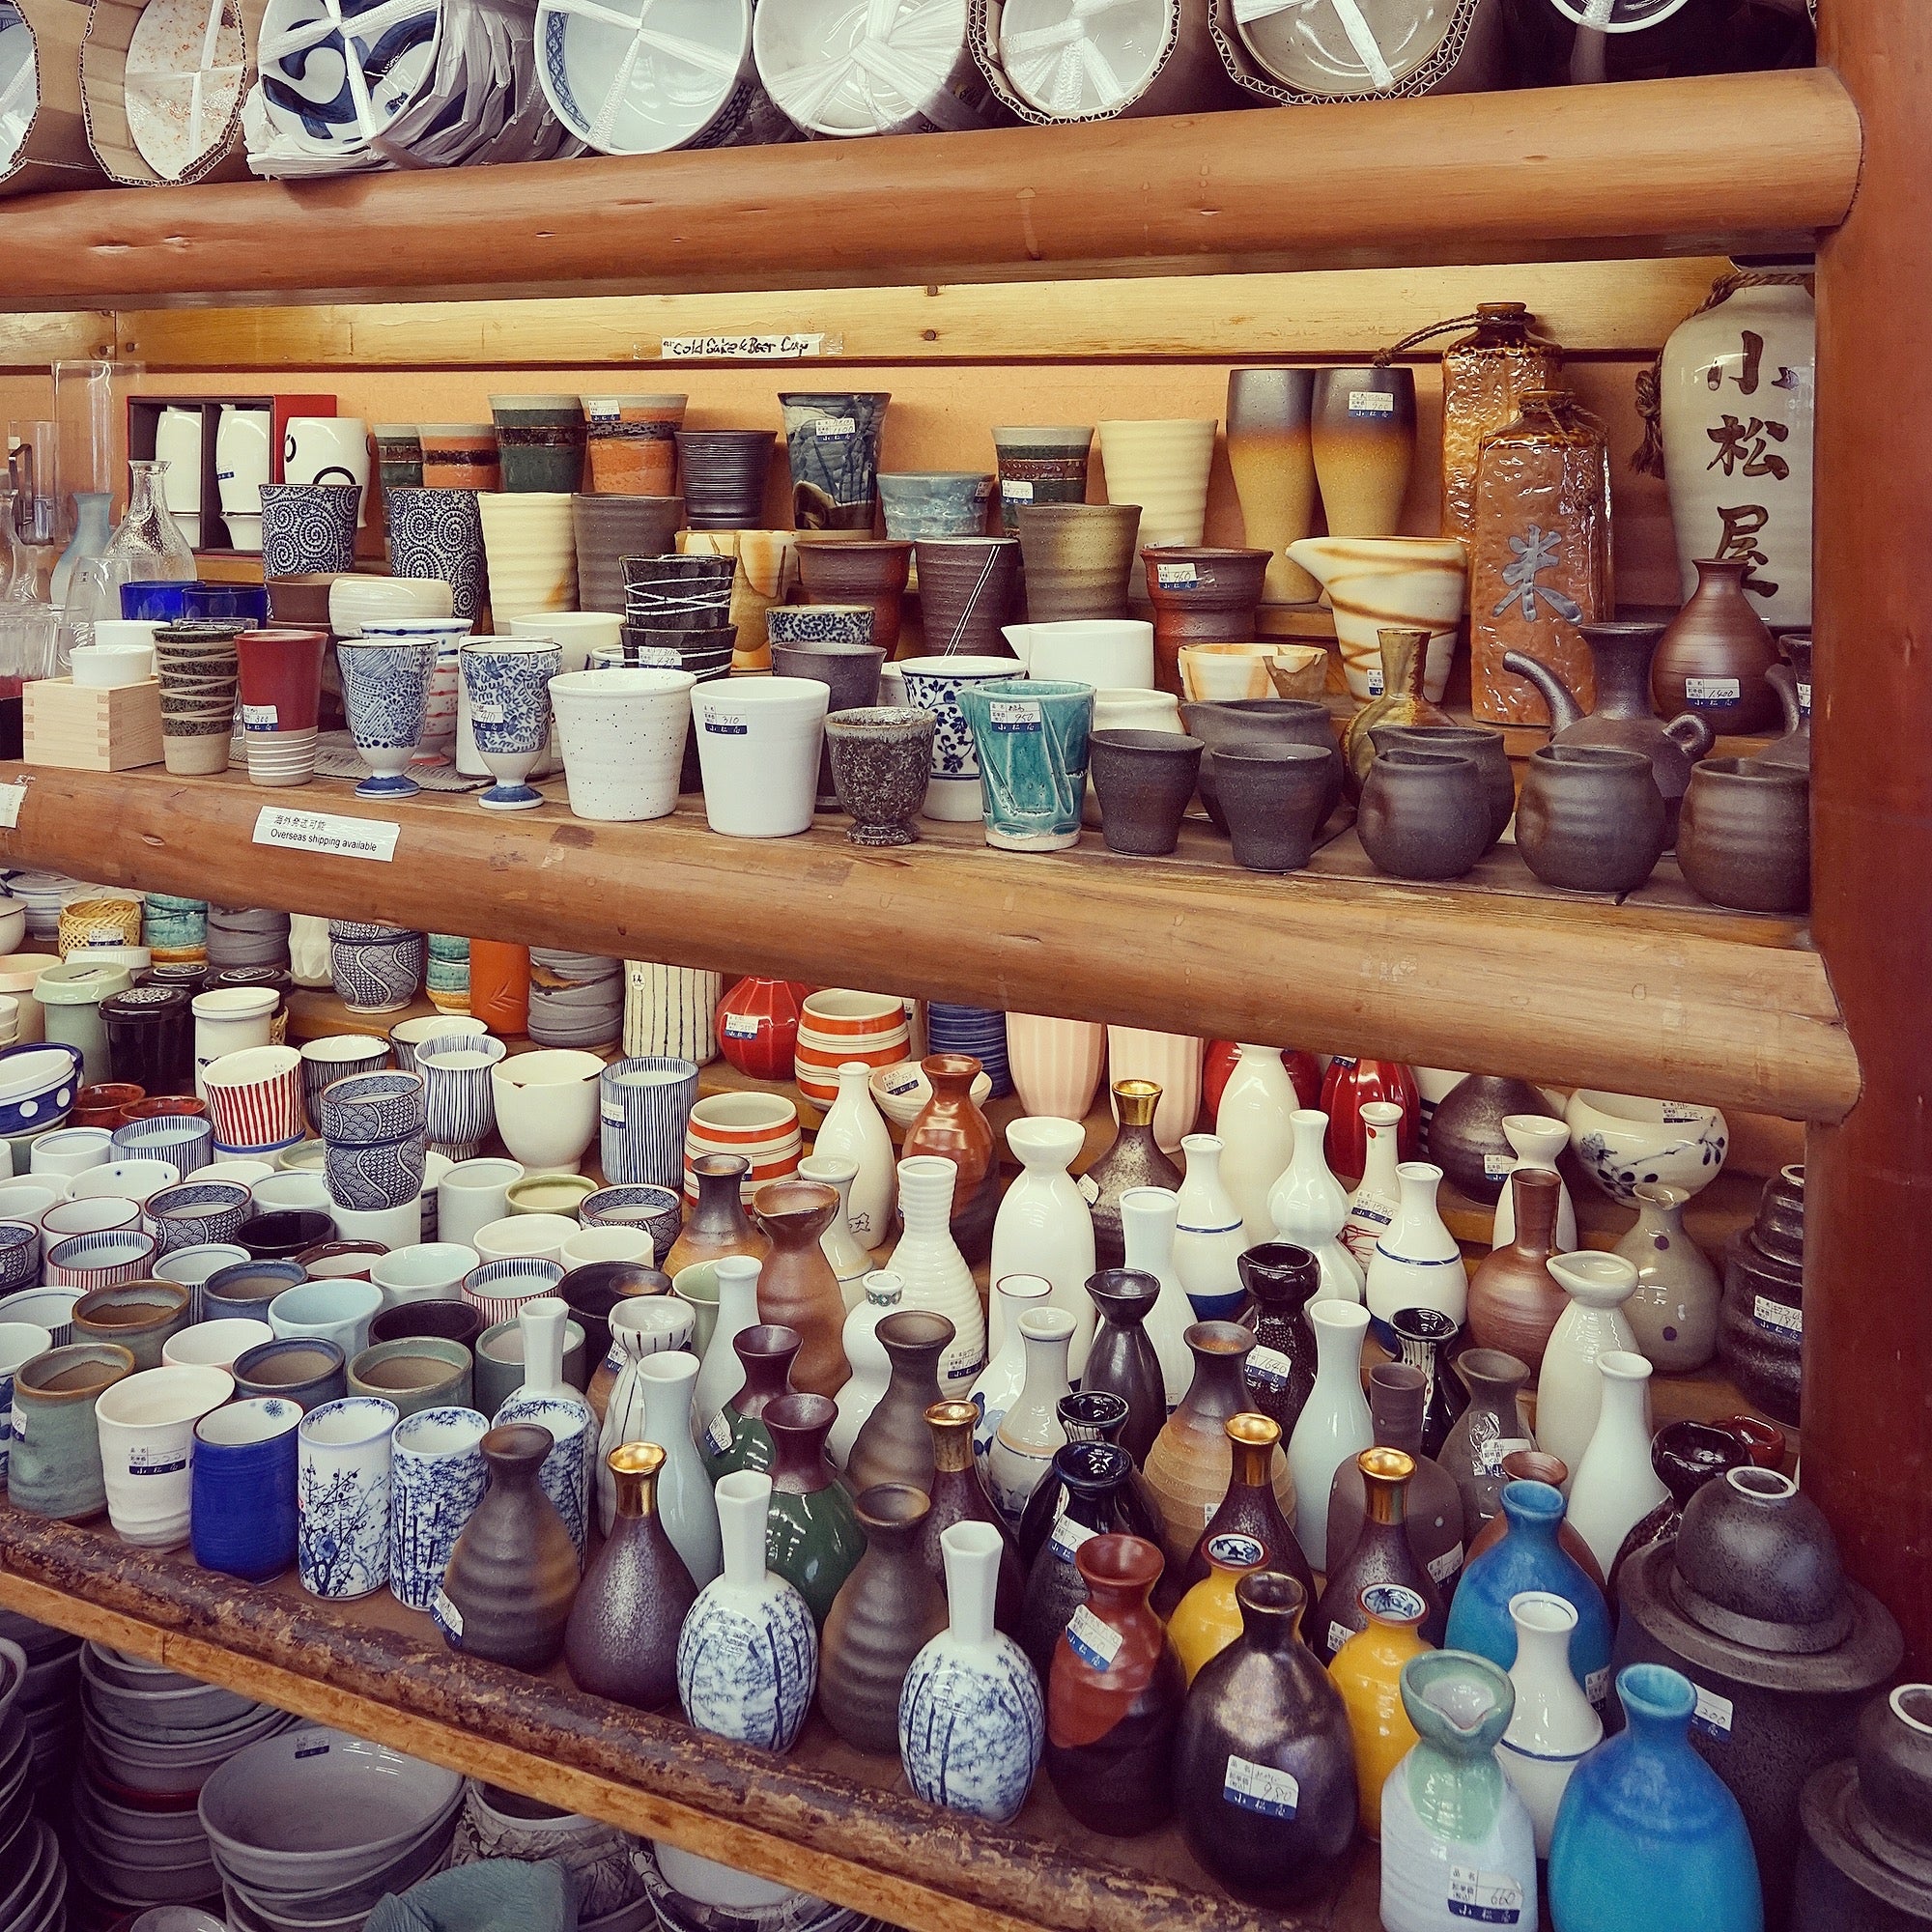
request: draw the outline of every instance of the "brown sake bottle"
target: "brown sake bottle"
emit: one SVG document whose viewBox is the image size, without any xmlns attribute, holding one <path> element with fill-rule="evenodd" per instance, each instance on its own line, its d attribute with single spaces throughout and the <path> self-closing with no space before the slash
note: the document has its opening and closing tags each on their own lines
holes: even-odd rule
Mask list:
<svg viewBox="0 0 1932 1932">
<path fill-rule="evenodd" d="M 900 1310 L 882 1319 L 874 1331 L 891 1363 L 887 1390 L 859 1432 L 848 1454 L 842 1480 L 852 1495 L 881 1484 L 904 1483 L 926 1492 L 934 1472 L 932 1436 L 925 1421 L 925 1410 L 943 1399 L 938 1378 L 939 1361 L 955 1337 L 954 1324 L 944 1316 L 928 1310 Z"/>
<path fill-rule="evenodd" d="M 751 1171 L 747 1158 L 734 1154 L 702 1154 L 692 1163 L 697 1190 L 696 1204 L 689 1209 L 677 1238 L 661 1265 L 670 1275 L 692 1264 L 740 1253 L 763 1261 L 770 1248 L 769 1239 L 751 1225 L 742 1201 L 742 1183 Z"/>
<path fill-rule="evenodd" d="M 732 1347 L 745 1372 L 745 1382 L 725 1405 L 720 1415 L 731 1433 L 727 1446 L 720 1451 L 708 1431 L 698 1445 L 712 1483 L 738 1469 L 767 1470 L 772 1466 L 774 1442 L 762 1420 L 765 1410 L 791 1389 L 790 1375 L 802 1342 L 797 1331 L 787 1326 L 761 1322 L 732 1337 Z"/>
<path fill-rule="evenodd" d="M 851 1375 L 841 1341 L 845 1310 L 838 1278 L 819 1241 L 840 1210 L 838 1191 L 821 1183 L 795 1179 L 767 1182 L 753 1196 L 754 1221 L 773 1244 L 759 1275 L 757 1294 L 761 1321 L 783 1324 L 797 1331 L 802 1342 L 791 1369 L 791 1384 L 797 1391 L 834 1396 Z"/>
<path fill-rule="evenodd" d="M 988 1522 L 1000 1531 L 1002 1546 L 997 1575 L 994 1616 L 996 1629 L 1016 1639 L 1025 1579 L 1013 1540 L 987 1494 L 973 1449 L 972 1435 L 980 1413 L 972 1402 L 951 1400 L 934 1403 L 924 1412 L 932 1442 L 934 1466 L 929 1492 L 930 1507 L 919 1529 L 919 1548 L 935 1581 L 945 1588 L 945 1571 L 941 1536 L 953 1523 L 967 1520 Z"/>
<path fill-rule="evenodd" d="M 1552 1170 L 1519 1167 L 1510 1175 L 1515 1221 L 1513 1240 L 1492 1249 L 1473 1272 L 1468 1289 L 1466 1328 L 1476 1347 L 1514 1355 L 1533 1371 L 1539 1367 L 1550 1334 L 1569 1299 L 1547 1266 L 1556 1250 L 1556 1228 L 1562 1182 Z"/>
<path fill-rule="evenodd" d="M 1111 1088 L 1120 1122 L 1113 1144 L 1085 1170 L 1081 1191 L 1088 1193 L 1095 1238 L 1096 1267 L 1103 1269 L 1125 1266 L 1123 1233 L 1120 1205 L 1122 1194 L 1135 1186 L 1153 1186 L 1178 1191 L 1184 1179 L 1176 1164 L 1159 1149 L 1152 1127 L 1163 1091 L 1157 1082 L 1142 1079 L 1116 1081 Z"/>
<path fill-rule="evenodd" d="M 1441 1592 L 1451 1592 L 1464 1563 L 1464 1505 L 1455 1478 L 1421 1450 L 1426 1378 L 1422 1370 L 1403 1363 L 1380 1363 L 1370 1371 L 1368 1390 L 1375 1446 L 1400 1451 L 1410 1458 L 1415 1467 L 1405 1495 L 1405 1524 L 1410 1547 Z M 1332 1563 L 1356 1542 L 1366 1507 L 1366 1486 L 1359 1466 L 1351 1460 L 1343 1462 L 1332 1479 L 1327 1519 L 1328 1553 Z"/>
<path fill-rule="evenodd" d="M 1209 1520 L 1181 1574 L 1179 1583 L 1182 1593 L 1209 1575 L 1207 1547 L 1213 1538 L 1231 1534 L 1254 1538 L 1266 1553 L 1263 1567 L 1294 1577 L 1311 1602 L 1315 1594 L 1312 1573 L 1270 1483 L 1274 1457 L 1281 1445 L 1281 1429 L 1273 1419 L 1258 1412 L 1241 1412 L 1228 1418 L 1223 1427 L 1232 1450 L 1232 1472 L 1227 1493 Z"/>
<path fill-rule="evenodd" d="M 1410 1548 L 1405 1524 L 1406 1492 L 1415 1467 L 1412 1458 L 1398 1450 L 1378 1447 L 1363 1452 L 1356 1460 L 1367 1492 L 1366 1510 L 1355 1542 L 1345 1557 L 1330 1566 L 1307 1639 L 1325 1664 L 1348 1638 L 1368 1624 L 1359 1603 L 1360 1592 L 1374 1584 L 1391 1585 L 1414 1594 L 1426 1610 L 1420 1632 L 1425 1641 L 1440 1648 L 1446 1634 L 1446 1611 L 1428 1571 Z"/>
</svg>

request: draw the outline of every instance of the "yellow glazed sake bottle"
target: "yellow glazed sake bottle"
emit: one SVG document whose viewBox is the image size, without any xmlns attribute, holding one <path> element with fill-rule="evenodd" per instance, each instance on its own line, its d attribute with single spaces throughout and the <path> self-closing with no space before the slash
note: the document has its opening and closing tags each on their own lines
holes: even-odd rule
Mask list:
<svg viewBox="0 0 1932 1932">
<path fill-rule="evenodd" d="M 1241 1577 L 1264 1566 L 1267 1555 L 1259 1539 L 1230 1532 L 1212 1537 L 1202 1550 L 1209 1566 L 1209 1575 L 1186 1592 L 1173 1613 L 1167 1633 L 1183 1665 L 1189 1685 L 1203 1667 L 1242 1634 L 1243 1622 L 1235 1592 Z"/>
<path fill-rule="evenodd" d="M 1384 1583 L 1364 1587 L 1358 1601 L 1370 1623 L 1342 1645 L 1327 1668 L 1343 1698 L 1353 1741 L 1361 1825 L 1370 1837 L 1379 1839 L 1382 1788 L 1389 1775 L 1419 1739 L 1404 1708 L 1399 1688 L 1403 1666 L 1411 1658 L 1433 1648 L 1418 1634 L 1427 1610 L 1421 1595 L 1401 1585 Z"/>
</svg>

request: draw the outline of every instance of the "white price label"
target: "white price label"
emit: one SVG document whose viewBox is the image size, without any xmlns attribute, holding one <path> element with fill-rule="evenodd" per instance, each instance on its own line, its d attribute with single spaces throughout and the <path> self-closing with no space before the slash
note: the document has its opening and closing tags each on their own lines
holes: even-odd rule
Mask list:
<svg viewBox="0 0 1932 1932">
<path fill-rule="evenodd" d="M 1438 1584 L 1444 1583 L 1458 1573 L 1463 1566 L 1464 1558 L 1463 1544 L 1459 1540 L 1454 1546 L 1443 1551 L 1428 1563 L 1427 1567 L 1432 1579 Z"/>
<path fill-rule="evenodd" d="M 28 1436 L 28 1412 L 17 1408 L 13 1411 L 12 1430 L 12 1439 L 15 1441 L 25 1441 Z"/>
<path fill-rule="evenodd" d="M 1041 728 L 1041 708 L 1038 700 L 1024 699 L 1020 700 L 989 700 L 988 715 L 990 727 L 993 731 L 1003 733 L 1035 732 Z"/>
<path fill-rule="evenodd" d="M 1101 1190 L 1099 1184 L 1087 1174 L 1075 1178 L 1075 1186 L 1090 1207 L 1097 1203 Z"/>
<path fill-rule="evenodd" d="M 297 1734 L 292 1742 L 293 1754 L 297 1759 L 301 1760 L 329 1754 L 332 1747 L 329 1737 L 326 1732 L 311 1730 Z M 456 1615 L 452 1607 L 449 1614 Z"/>
<path fill-rule="evenodd" d="M 777 332 L 661 337 L 660 355 L 664 360 L 716 359 L 765 360 L 813 358 L 841 352 L 844 338 L 820 332 L 810 333 Z"/>
<path fill-rule="evenodd" d="M 1692 706 L 1718 706 L 1737 702 L 1741 694 L 1740 680 L 1732 677 L 1710 677 L 1690 676 L 1686 679 L 1686 701 Z"/>
<path fill-rule="evenodd" d="M 725 1410 L 721 1409 L 713 1418 L 706 1432 L 706 1436 L 715 1453 L 722 1454 L 730 1448 L 732 1439 L 732 1429 Z"/>
<path fill-rule="evenodd" d="M 1156 584 L 1162 588 L 1192 588 L 1198 584 L 1199 579 L 1197 568 L 1192 562 L 1156 562 Z"/>
<path fill-rule="evenodd" d="M 1003 499 L 1013 502 L 1032 502 L 1036 497 L 1033 481 L 1022 479 L 1002 479 Z"/>
<path fill-rule="evenodd" d="M 1528 1437 L 1490 1437 L 1479 1445 L 1479 1456 L 1482 1469 L 1485 1474 L 1494 1474 L 1500 1471 L 1505 1457 L 1529 1449 L 1532 1445 Z"/>
<path fill-rule="evenodd" d="M 1446 1907 L 1452 1917 L 1485 1924 L 1515 1925 L 1521 1921 L 1525 1895 L 1522 1884 L 1510 1874 L 1490 1871 L 1458 1863 L 1451 1864 Z"/>
<path fill-rule="evenodd" d="M 849 417 L 821 417 L 814 422 L 814 435 L 817 440 L 839 440 L 851 438 L 857 431 L 856 419 Z"/>
<path fill-rule="evenodd" d="M 1583 1686 L 1587 1700 L 1594 1706 L 1603 1706 L 1609 1696 L 1612 1686 L 1612 1672 L 1607 1664 L 1586 1673 Z"/>
<path fill-rule="evenodd" d="M 1249 1383 L 1278 1390 L 1285 1387 L 1293 1368 L 1290 1356 L 1264 1345 L 1256 1345 L 1248 1353 L 1244 1366 Z"/>
<path fill-rule="evenodd" d="M 1812 688 L 1809 682 L 1800 681 L 1796 687 L 1801 713 L 1807 718 L 1810 714 L 1812 703 Z"/>
<path fill-rule="evenodd" d="M 460 1642 L 463 1634 L 463 1617 L 440 1584 L 430 1605 L 433 1618 L 447 1634 Z"/>
<path fill-rule="evenodd" d="M 401 828 L 399 823 L 265 805 L 258 815 L 251 842 L 261 845 L 384 862 L 393 861 Z"/>
<path fill-rule="evenodd" d="M 619 406 L 610 401 L 585 404 L 585 412 L 590 421 L 615 421 L 621 418 L 621 410 Z"/>
<path fill-rule="evenodd" d="M 625 1121 L 625 1115 L 621 1102 L 607 1101 L 602 1102 L 601 1111 L 601 1119 L 607 1124 L 622 1126 Z"/>
<path fill-rule="evenodd" d="M 672 647 L 639 646 L 631 652 L 627 662 L 637 667 L 674 669 L 682 668 L 679 652 Z"/>
<path fill-rule="evenodd" d="M 1097 1532 L 1068 1516 L 1064 1515 L 1056 1520 L 1051 1537 L 1051 1545 L 1056 1554 L 1064 1561 L 1071 1562 L 1081 1545 L 1094 1536 Z"/>
<path fill-rule="evenodd" d="M 1370 668 L 1365 675 L 1370 697 L 1378 697 L 1383 695 L 1384 682 L 1381 670 L 1378 667 Z"/>
<path fill-rule="evenodd" d="M 1230 1803 L 1241 1808 L 1278 1819 L 1291 1820 L 1296 1816 L 1299 1793 L 1298 1780 L 1288 1771 L 1251 1761 L 1237 1754 L 1230 1754 L 1224 1777 L 1223 1796 Z"/>
<path fill-rule="evenodd" d="M 741 712 L 717 712 L 705 716 L 703 729 L 709 734 L 730 736 L 749 735 L 749 724 L 747 715 Z"/>
<path fill-rule="evenodd" d="M 23 782 L 0 783 L 0 828 L 12 829 L 17 826 L 19 814 L 27 795 L 27 785 Z"/>
<path fill-rule="evenodd" d="M 1758 1325 L 1791 1335 L 1800 1335 L 1803 1331 L 1803 1311 L 1760 1294 L 1754 1297 L 1754 1318 Z"/>
<path fill-rule="evenodd" d="M 472 698 L 469 707 L 471 722 L 497 724 L 504 723 L 505 713 L 502 704 L 495 700 L 477 700 Z"/>
<path fill-rule="evenodd" d="M 1349 1627 L 1338 1621 L 1331 1620 L 1327 1636 L 1327 1646 L 1332 1653 L 1340 1650 L 1355 1633 Z"/>
<path fill-rule="evenodd" d="M 1668 1123 L 1687 1123 L 1699 1121 L 1704 1118 L 1704 1110 L 1694 1104 L 1678 1101 L 1663 1101 L 1662 1105 L 1662 1120 Z"/>
<path fill-rule="evenodd" d="M 1697 1697 L 1690 1723 L 1714 1739 L 1728 1741 L 1733 1728 L 1734 1706 L 1732 1701 L 1692 1683 Z"/>
<path fill-rule="evenodd" d="M 1506 1179 L 1516 1170 L 1517 1158 L 1512 1154 L 1502 1154 L 1487 1151 L 1484 1155 L 1484 1170 L 1486 1179 Z"/>
<path fill-rule="evenodd" d="M 1065 1629 L 1068 1641 L 1076 1654 L 1093 1667 L 1103 1671 L 1109 1667 L 1121 1649 L 1123 1639 L 1122 1634 L 1101 1620 L 1088 1605 L 1083 1604 L 1076 1608 Z"/>
<path fill-rule="evenodd" d="M 1352 390 L 1349 392 L 1348 409 L 1350 415 L 1392 416 L 1396 410 L 1396 398 L 1392 392 Z"/>
<path fill-rule="evenodd" d="M 128 1455 L 128 1472 L 130 1477 L 161 1476 L 181 1472 L 188 1467 L 188 1460 L 185 1454 L 172 1454 L 163 1450 L 156 1450 L 136 1447 Z"/>
<path fill-rule="evenodd" d="M 727 1012 L 724 1018 L 724 1032 L 726 1037 L 742 1039 L 755 1038 L 759 1030 L 759 1020 L 755 1015 Z"/>
<path fill-rule="evenodd" d="M 244 703 L 241 706 L 244 728 L 270 731 L 278 728 L 278 708 L 273 704 L 262 704 Z"/>
</svg>

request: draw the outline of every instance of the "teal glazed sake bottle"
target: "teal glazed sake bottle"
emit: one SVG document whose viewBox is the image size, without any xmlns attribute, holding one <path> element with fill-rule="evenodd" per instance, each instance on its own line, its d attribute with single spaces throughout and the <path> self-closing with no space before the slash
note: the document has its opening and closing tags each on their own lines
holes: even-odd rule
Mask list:
<svg viewBox="0 0 1932 1932">
<path fill-rule="evenodd" d="M 1694 1685 L 1668 1666 L 1645 1663 L 1627 1666 L 1615 1682 L 1627 1727 L 1584 1757 L 1570 1779 L 1555 1819 L 1548 1868 L 1551 1913 L 1561 1932 L 1762 1932 L 1765 1920 L 1759 1877 L 1745 1818 L 1735 1798 L 1689 1743 L 1688 1727 L 1698 1699 Z"/>
</svg>

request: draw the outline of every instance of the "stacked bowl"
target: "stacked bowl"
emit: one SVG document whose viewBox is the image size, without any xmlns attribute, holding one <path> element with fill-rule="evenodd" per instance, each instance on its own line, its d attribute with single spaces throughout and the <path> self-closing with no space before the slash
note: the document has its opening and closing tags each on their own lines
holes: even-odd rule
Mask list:
<svg viewBox="0 0 1932 1932">
<path fill-rule="evenodd" d="M 624 1000 L 623 961 L 586 953 L 532 947 L 527 1037 L 548 1047 L 595 1049 L 616 1044 L 621 1036 Z"/>
<path fill-rule="evenodd" d="M 425 1085 L 422 1073 L 386 1068 L 352 1074 L 325 1088 L 319 1097 L 320 1125 L 325 1146 L 325 1171 L 328 1194 L 334 1206 L 365 1214 L 406 1208 L 422 1196 L 427 1152 Z"/>
<path fill-rule="evenodd" d="M 0 1642 L 0 1927 L 6 1932 L 62 1932 L 66 1922 L 67 1870 L 58 1840 L 48 1819 L 36 1815 L 38 1796 L 44 1790 L 37 1740 L 19 1708 L 31 1674 L 26 1656 L 16 1642 Z M 27 1620 L 9 1617 L 9 1626 Z"/>
<path fill-rule="evenodd" d="M 355 1932 L 384 1893 L 401 1893 L 446 1863 L 465 1786 L 461 1776 L 334 1730 L 306 1727 L 260 1742 L 229 1761 L 203 1787 L 198 1810 L 220 1879 L 230 1932 Z"/>
<path fill-rule="evenodd" d="M 0 1136 L 9 1139 L 36 1136 L 58 1127 L 68 1119 L 83 1081 L 83 1056 L 79 1048 L 61 1042 L 44 1041 L 0 1048 Z"/>
<path fill-rule="evenodd" d="M 0 1611 L 0 1638 L 22 1651 L 26 1660 L 25 1677 L 12 1709 L 20 1716 L 30 1735 L 34 1758 L 34 1781 L 37 1793 L 48 1793 L 50 1804 L 65 1787 L 78 1747 L 80 1729 L 78 1638 L 11 1611 Z"/>
<path fill-rule="evenodd" d="M 625 663 L 651 668 L 686 670 L 702 683 L 728 674 L 738 633 L 729 612 L 737 559 L 728 555 L 670 554 L 661 556 L 621 558 L 626 597 L 623 636 Z"/>
</svg>

